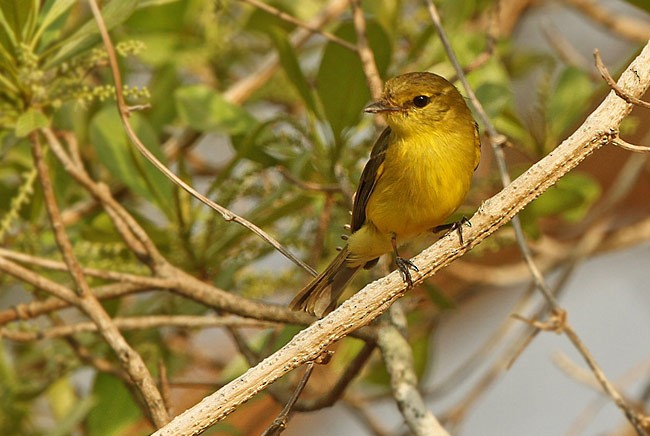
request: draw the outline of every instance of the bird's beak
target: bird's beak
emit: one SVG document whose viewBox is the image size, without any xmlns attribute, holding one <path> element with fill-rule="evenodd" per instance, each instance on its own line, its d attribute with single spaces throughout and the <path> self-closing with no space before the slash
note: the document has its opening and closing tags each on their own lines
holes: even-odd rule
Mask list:
<svg viewBox="0 0 650 436">
<path fill-rule="evenodd" d="M 371 104 L 364 108 L 364 112 L 369 113 L 374 113 L 391 112 L 400 111 L 401 108 L 394 106 L 390 105 L 388 101 L 382 100 L 376 102 Z"/>
</svg>

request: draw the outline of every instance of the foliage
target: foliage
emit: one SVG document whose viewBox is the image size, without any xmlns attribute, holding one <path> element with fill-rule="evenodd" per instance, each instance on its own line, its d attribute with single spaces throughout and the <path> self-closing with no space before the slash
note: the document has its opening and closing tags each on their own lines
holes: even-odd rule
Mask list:
<svg viewBox="0 0 650 436">
<path fill-rule="evenodd" d="M 188 0 L 104 1 L 102 13 L 117 48 L 129 103 L 150 103 L 151 108 L 130 117 L 137 135 L 160 160 L 215 201 L 252 221 L 302 257 L 321 264 L 330 259 L 348 217 L 350 187 L 355 186 L 376 132 L 362 110 L 371 98 L 359 56 L 338 44 L 316 36 L 300 47 L 291 37 L 297 26 L 241 2 Z M 177 189 L 131 146 L 115 110 L 114 87 L 97 26 L 85 3 L 71 0 L 21 1 L 2 0 L 0 10 L 0 244 L 17 251 L 53 259 L 60 258 L 37 185 L 28 139 L 49 126 L 77 147 L 80 159 L 93 177 L 103 182 L 146 230 L 158 249 L 173 263 L 190 274 L 241 296 L 270 299 L 296 291 L 307 278 L 246 229 L 224 220 Z M 95 373 L 89 395 L 80 395 L 74 379 L 87 364 L 77 351 L 82 348 L 114 364 L 116 358 L 96 334 L 76 336 L 77 346 L 62 340 L 47 341 L 48 346 L 1 346 L 0 356 L 0 434 L 64 434 L 82 424 L 89 434 L 120 434 L 144 416 L 132 394 L 114 375 Z M 520 53 L 504 38 L 486 63 L 469 73 L 469 80 L 497 128 L 511 139 L 518 165 L 525 168 L 547 153 L 586 115 L 597 84 L 585 71 L 560 63 L 547 53 Z M 419 1 L 365 2 L 369 43 L 383 79 L 408 70 L 432 70 L 451 77 L 453 71 Z M 57 160 L 47 156 L 59 203 L 66 214 L 66 229 L 83 266 L 144 274 L 145 268 L 123 241 L 107 214 Z M 565 179 L 524 213 L 525 227 L 533 238 L 541 234 L 540 223 L 549 218 L 566 223 L 580 222 L 601 194 L 595 175 L 581 173 Z M 488 1 L 458 2 L 440 1 L 453 45 L 465 66 L 487 49 L 485 29 L 478 24 L 493 3 Z M 151 369 L 162 359 L 176 377 L 191 369 L 190 358 L 172 344 L 184 343 L 189 329 L 169 329 L 163 332 L 126 334 Z M 159 291 L 135 297 L 109 300 L 103 304 L 112 316 L 131 314 L 208 315 L 212 309 L 193 301 Z M 430 368 L 432 322 L 420 322 L 428 311 L 454 308 L 453 299 L 437 288 L 411 316 L 418 374 Z M 306 22 L 323 9 L 323 1 L 296 1 L 267 2 Z M 233 98 L 232 90 L 264 69 L 269 54 L 277 55 L 279 65 L 248 97 Z M 276 349 L 296 332 L 292 326 L 275 332 L 255 335 L 261 351 Z M 326 26 L 327 31 L 347 41 L 356 42 L 355 28 L 348 14 Z M 525 111 L 513 95 L 516 82 L 533 77 L 538 85 Z M 470 198 L 481 200 L 500 187 L 490 167 Z M 361 383 L 387 389 L 389 382 L 377 363 Z M 1 277 L 2 290 L 18 289 L 38 300 L 44 295 L 8 277 Z M 42 427 L 35 404 L 41 398 L 51 407 L 52 428 Z M 318 186 L 337 186 L 336 192 L 305 189 L 281 175 L 280 168 L 296 179 Z M 215 371 L 222 382 L 244 367 L 235 359 Z M 340 345 L 339 356 L 354 356 L 360 343 L 346 340 Z M 43 326 L 29 321 L 6 327 L 15 332 L 33 331 Z M 67 274 L 39 269 L 41 274 L 72 287 Z M 57 326 L 59 315 L 50 315 L 49 322 Z M 105 284 L 104 279 L 91 279 L 93 286 Z M 64 400 L 78 406 L 55 407 Z M 39 374 L 28 381 L 20 375 Z"/>
</svg>

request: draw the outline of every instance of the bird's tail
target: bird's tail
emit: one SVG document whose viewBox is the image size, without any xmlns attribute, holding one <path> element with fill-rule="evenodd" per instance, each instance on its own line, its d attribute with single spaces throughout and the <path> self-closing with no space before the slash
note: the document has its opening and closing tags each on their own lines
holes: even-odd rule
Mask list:
<svg viewBox="0 0 650 436">
<path fill-rule="evenodd" d="M 349 253 L 347 245 L 341 251 L 323 272 L 316 277 L 306 286 L 301 290 L 291 302 L 289 306 L 292 310 L 302 310 L 320 318 L 333 310 L 336 306 L 337 300 L 360 267 L 361 266 L 354 266 L 350 267 L 345 264 Z"/>
</svg>

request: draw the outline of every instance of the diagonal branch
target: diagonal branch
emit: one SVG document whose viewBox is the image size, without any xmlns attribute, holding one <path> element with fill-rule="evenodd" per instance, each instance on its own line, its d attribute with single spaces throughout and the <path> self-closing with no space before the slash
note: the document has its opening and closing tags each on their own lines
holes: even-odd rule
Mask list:
<svg viewBox="0 0 650 436">
<path fill-rule="evenodd" d="M 274 7 L 257 0 L 241 0 L 243 2 L 255 7 L 277 17 L 282 20 L 305 29 L 311 33 L 321 35 L 326 39 L 352 51 L 356 51 L 356 47 L 348 41 L 342 39 L 331 33 L 324 31 L 319 27 L 302 21 Z"/>
<path fill-rule="evenodd" d="M 45 161 L 43 151 L 38 132 L 31 134 L 32 148 L 35 164 L 43 192 L 45 204 L 59 249 L 76 286 L 77 298 L 76 305 L 88 315 L 97 326 L 98 330 L 117 356 L 124 371 L 128 374 L 147 405 L 147 409 L 156 427 L 161 427 L 169 421 L 169 417 L 163 403 L 162 398 L 153 379 L 140 355 L 128 344 L 90 289 L 81 267 L 73 253 L 72 246 L 64 227 L 56 200 L 52 183 L 49 174 L 49 170 Z"/>
<path fill-rule="evenodd" d="M 327 316 L 299 333 L 286 345 L 268 358 L 176 418 L 169 424 L 154 434 L 159 435 L 192 435 L 200 433 L 235 410 L 239 406 L 289 371 L 315 358 L 328 346 L 361 326 L 365 325 L 387 310 L 389 306 L 407 291 L 398 271 L 368 285 Z M 586 157 L 610 141 L 610 134 L 630 112 L 631 107 L 612 92 L 574 133 L 549 154 L 534 165 L 496 195 L 484 202 L 472 219 L 473 226 L 464 231 L 465 243 L 461 247 L 454 235 L 444 237 L 413 259 L 421 271 L 414 282 L 419 283 L 462 255 L 509 221 L 513 216 L 581 162 Z M 650 42 L 620 77 L 618 84 L 630 94 L 638 98 L 650 87 Z"/>
</svg>

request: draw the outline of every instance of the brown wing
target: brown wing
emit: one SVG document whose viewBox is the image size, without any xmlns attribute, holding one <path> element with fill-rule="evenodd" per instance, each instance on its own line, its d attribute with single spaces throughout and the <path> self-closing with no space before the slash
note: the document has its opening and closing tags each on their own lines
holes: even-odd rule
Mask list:
<svg viewBox="0 0 650 436">
<path fill-rule="evenodd" d="M 366 206 L 375 186 L 385 158 L 385 153 L 388 146 L 388 140 L 391 130 L 388 126 L 380 135 L 376 141 L 371 152 L 370 158 L 363 170 L 355 196 L 352 213 L 351 229 L 353 233 L 363 226 L 366 220 Z"/>
<path fill-rule="evenodd" d="M 477 148 L 477 152 L 475 156 L 475 166 L 474 170 L 476 170 L 477 169 L 480 162 L 481 152 L 481 148 L 480 135 L 478 123 L 474 122 L 474 131 L 475 147 Z"/>
</svg>

